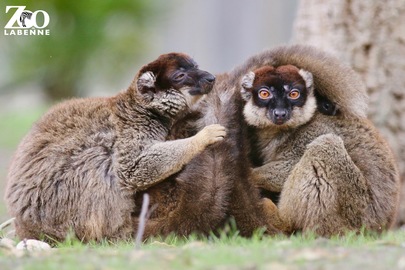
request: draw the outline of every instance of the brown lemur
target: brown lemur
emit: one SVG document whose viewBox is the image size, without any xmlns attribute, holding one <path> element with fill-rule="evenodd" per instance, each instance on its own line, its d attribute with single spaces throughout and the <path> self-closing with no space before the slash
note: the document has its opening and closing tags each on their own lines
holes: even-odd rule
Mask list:
<svg viewBox="0 0 405 270">
<path fill-rule="evenodd" d="M 254 231 L 260 228 L 266 228 L 266 233 L 271 234 L 280 233 L 271 224 L 274 213 L 272 209 L 268 210 L 260 198 L 258 190 L 249 179 L 250 167 L 248 157 L 248 143 L 246 133 L 246 125 L 242 112 L 243 108 L 241 94 L 234 88 L 228 86 L 232 83 L 226 74 L 217 75 L 213 90 L 199 103 L 195 113 L 187 116 L 171 129 L 170 139 L 190 136 L 207 125 L 218 124 L 226 127 L 227 135 L 221 143 L 210 146 L 186 165 L 183 170 L 149 189 L 144 191 L 150 195 L 151 206 L 153 210 L 146 224 L 144 238 L 154 235 L 163 236 L 173 232 L 179 235 L 187 235 L 191 233 L 205 234 L 221 229 L 231 216 L 235 219 L 237 228 L 242 236 L 251 236 Z M 142 202 L 142 193 L 136 193 L 137 206 Z M 134 216 L 138 216 L 140 212 L 139 206 Z"/>
<path fill-rule="evenodd" d="M 260 164 L 254 168 L 252 178 L 256 185 L 266 190 L 280 193 L 278 211 L 270 201 L 266 201 L 269 208 L 275 211 L 274 225 L 285 232 L 290 233 L 301 230 L 305 232 L 312 231 L 319 235 L 328 237 L 337 234 L 341 234 L 349 230 L 358 230 L 363 227 L 378 232 L 389 228 L 393 225 L 399 201 L 399 175 L 396 163 L 390 148 L 370 121 L 366 119 L 367 98 L 364 86 L 354 71 L 333 57 L 311 47 L 295 45 L 277 48 L 254 56 L 231 73 L 232 80 L 241 82 L 241 92 L 246 102 L 244 109 L 244 116 L 251 128 L 251 136 L 255 137 L 256 151 L 252 153 L 261 157 Z"/>
<path fill-rule="evenodd" d="M 112 97 L 75 99 L 63 102 L 50 109 L 32 128 L 19 145 L 10 167 L 5 198 L 9 212 L 15 219 L 16 233 L 19 238 L 43 238 L 49 241 L 62 241 L 71 230 L 77 238 L 84 241 L 107 239 L 111 240 L 131 237 L 135 233 L 133 215 L 136 208 L 134 197 L 135 193 L 148 189 L 181 170 L 186 164 L 210 145 L 224 140 L 226 133 L 225 128 L 218 124 L 206 126 L 192 137 L 176 140 L 166 140 L 171 127 L 188 112 L 198 98 L 212 90 L 216 78 L 211 74 L 199 69 L 193 59 L 183 53 L 169 53 L 161 56 L 156 60 L 142 67 L 127 90 Z"/>
</svg>

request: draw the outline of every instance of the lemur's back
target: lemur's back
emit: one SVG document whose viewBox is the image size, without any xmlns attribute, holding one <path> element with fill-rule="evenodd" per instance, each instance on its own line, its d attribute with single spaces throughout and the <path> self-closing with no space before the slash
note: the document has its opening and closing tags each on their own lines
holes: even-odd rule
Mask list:
<svg viewBox="0 0 405 270">
<path fill-rule="evenodd" d="M 79 99 L 68 101 L 55 106 L 37 122 L 21 143 L 11 164 L 8 179 L 6 198 L 11 215 L 16 217 L 16 230 L 20 238 L 40 238 L 39 232 L 46 231 L 49 236 L 58 240 L 64 238 L 70 227 L 76 226 L 78 233 L 87 226 L 93 227 L 94 235 L 80 235 L 85 238 L 95 239 L 112 232 L 106 232 L 112 224 L 106 224 L 104 216 L 113 216 L 117 219 L 122 219 L 119 208 L 129 209 L 130 207 L 120 195 L 117 180 L 112 164 L 112 151 L 116 135 L 111 120 L 112 114 L 106 99 Z M 117 204 L 103 208 L 98 207 L 111 199 L 114 196 Z M 87 204 L 86 211 L 78 209 Z M 97 193 L 92 187 L 97 186 Z"/>
</svg>

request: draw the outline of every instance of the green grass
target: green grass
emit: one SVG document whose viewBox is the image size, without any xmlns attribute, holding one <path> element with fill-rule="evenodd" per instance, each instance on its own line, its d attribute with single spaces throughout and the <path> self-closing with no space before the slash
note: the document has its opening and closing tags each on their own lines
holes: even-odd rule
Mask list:
<svg viewBox="0 0 405 270">
<path fill-rule="evenodd" d="M 86 245 L 76 241 L 70 241 L 61 244 L 50 252 L 10 255 L 0 249 L 0 261 L 1 269 L 134 269 L 368 269 L 397 269 L 405 266 L 405 231 L 392 231 L 381 235 L 365 234 L 349 234 L 344 237 L 337 237 L 330 239 L 317 238 L 312 235 L 307 236 L 297 235 L 289 237 L 274 237 L 262 236 L 259 231 L 252 239 L 243 238 L 235 234 L 216 237 L 212 235 L 204 238 L 193 236 L 186 238 L 171 236 L 165 239 L 151 239 L 137 250 L 132 242 L 122 242 L 114 244 L 103 243 Z"/>
</svg>

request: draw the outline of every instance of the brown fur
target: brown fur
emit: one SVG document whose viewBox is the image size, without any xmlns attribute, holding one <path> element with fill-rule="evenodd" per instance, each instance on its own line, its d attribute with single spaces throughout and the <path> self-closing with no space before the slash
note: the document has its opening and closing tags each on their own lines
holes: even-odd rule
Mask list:
<svg viewBox="0 0 405 270">
<path fill-rule="evenodd" d="M 193 232 L 205 234 L 222 227 L 229 217 L 234 217 L 241 235 L 250 236 L 255 229 L 266 227 L 269 234 L 279 233 L 270 223 L 273 213 L 264 208 L 259 196 L 258 191 L 248 179 L 250 172 L 247 157 L 247 145 L 245 131 L 246 126 L 242 116 L 241 97 L 233 88 L 229 88 L 228 75 L 217 76 L 217 81 L 212 92 L 200 103 L 199 112 L 194 118 L 179 122 L 186 125 L 185 129 L 193 131 L 194 127 L 197 131 L 207 125 L 217 123 L 226 127 L 227 135 L 223 142 L 212 146 L 195 158 L 178 174 L 146 191 L 151 196 L 151 204 L 156 207 L 146 225 L 145 236 L 156 235 L 166 235 L 172 232 L 182 235 L 187 235 Z M 174 127 L 172 137 L 184 136 L 182 127 Z M 137 201 L 141 201 L 142 195 L 140 192 L 137 196 Z"/>
<path fill-rule="evenodd" d="M 206 233 L 219 228 L 233 215 L 242 235 L 250 235 L 256 228 L 267 227 L 267 233 L 279 232 L 269 224 L 272 213 L 261 202 L 257 189 L 248 180 L 249 168 L 247 158 L 245 127 L 241 114 L 240 95 L 228 86 L 229 82 L 226 75 L 220 77 L 214 93 L 199 101 L 192 111 L 182 111 L 183 105 L 170 100 L 168 107 L 180 112 L 161 115 L 162 102 L 156 102 L 158 94 L 168 87 L 167 79 L 160 77 L 173 73 L 175 62 L 172 57 L 160 58 L 141 69 L 128 90 L 112 98 L 72 100 L 58 105 L 50 110 L 34 127 L 19 146 L 10 170 L 6 199 L 11 214 L 16 217 L 17 234 L 21 238 L 41 238 L 46 235 L 46 239 L 63 240 L 70 229 L 80 239 L 84 241 L 107 239 L 111 240 L 132 237 L 136 230 L 143 192 L 147 192 L 150 196 L 154 211 L 146 225 L 144 237 L 160 234 L 165 235 L 172 232 L 183 235 L 193 232 Z M 226 125 L 228 135 L 225 140 L 208 148 L 200 155 L 195 156 L 196 151 L 200 152 L 207 145 L 222 139 L 224 134 L 221 126 L 215 123 Z M 209 92 L 206 82 L 195 81 L 200 85 L 201 94 Z M 161 172 L 162 167 L 169 167 L 169 172 Z M 193 155 L 192 161 L 181 170 Z M 171 169 L 170 163 L 177 160 Z"/>
<path fill-rule="evenodd" d="M 179 140 L 165 141 L 170 129 L 177 120 L 187 113 L 192 98 L 187 98 L 189 90 L 200 95 L 209 92 L 212 88 L 214 77 L 207 72 L 197 69 L 192 59 L 185 55 L 172 53 L 160 56 L 157 60 L 142 68 L 129 88 L 116 96 L 108 98 L 75 99 L 56 105 L 37 122 L 19 146 L 10 168 L 6 193 L 6 201 L 10 214 L 16 218 L 15 222 L 17 235 L 21 238 L 39 238 L 47 236 L 47 240 L 63 240 L 71 229 L 80 240 L 120 239 L 130 237 L 134 234 L 133 215 L 135 207 L 134 196 L 137 192 L 153 187 L 171 175 L 181 170 L 183 166 L 209 145 L 222 140 L 225 135 L 225 129 L 219 125 L 213 125 L 206 127 L 192 137 Z M 183 74 L 177 78 L 179 69 Z"/>
<path fill-rule="evenodd" d="M 397 167 L 391 151 L 386 143 L 376 129 L 366 118 L 366 98 L 365 89 L 361 82 L 351 69 L 341 64 L 338 60 L 312 48 L 298 46 L 283 47 L 268 51 L 253 57 L 233 72 L 233 80 L 241 80 L 243 75 L 264 65 L 271 64 L 275 66 L 287 64 L 292 64 L 311 72 L 314 78 L 315 90 L 335 104 L 340 112 L 335 115 L 329 116 L 316 112 L 308 122 L 294 127 L 278 128 L 274 125 L 253 127 L 254 134 L 257 138 L 258 152 L 262 159 L 262 165 L 254 169 L 254 180 L 259 186 L 280 193 L 279 212 L 275 212 L 274 225 L 288 233 L 298 230 L 313 231 L 322 236 L 329 236 L 342 233 L 348 230 L 359 230 L 362 226 L 372 230 L 379 231 L 390 228 L 394 223 L 399 196 L 399 176 Z M 267 208 L 275 210 L 270 201 L 266 201 Z"/>
</svg>

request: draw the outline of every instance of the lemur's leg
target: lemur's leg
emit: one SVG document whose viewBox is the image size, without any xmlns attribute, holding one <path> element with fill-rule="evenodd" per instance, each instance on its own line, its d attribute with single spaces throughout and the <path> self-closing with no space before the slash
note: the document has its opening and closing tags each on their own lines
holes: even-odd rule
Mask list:
<svg viewBox="0 0 405 270">
<path fill-rule="evenodd" d="M 349 156 L 340 137 L 332 134 L 327 134 L 319 137 L 309 144 L 306 151 L 287 179 L 280 196 L 279 209 L 280 216 L 284 223 L 284 227 L 291 232 L 297 230 L 312 231 L 321 236 L 328 236 L 342 233 L 347 230 L 360 229 L 362 225 L 363 217 L 367 207 L 369 198 L 366 180 L 362 173 Z"/>
</svg>

